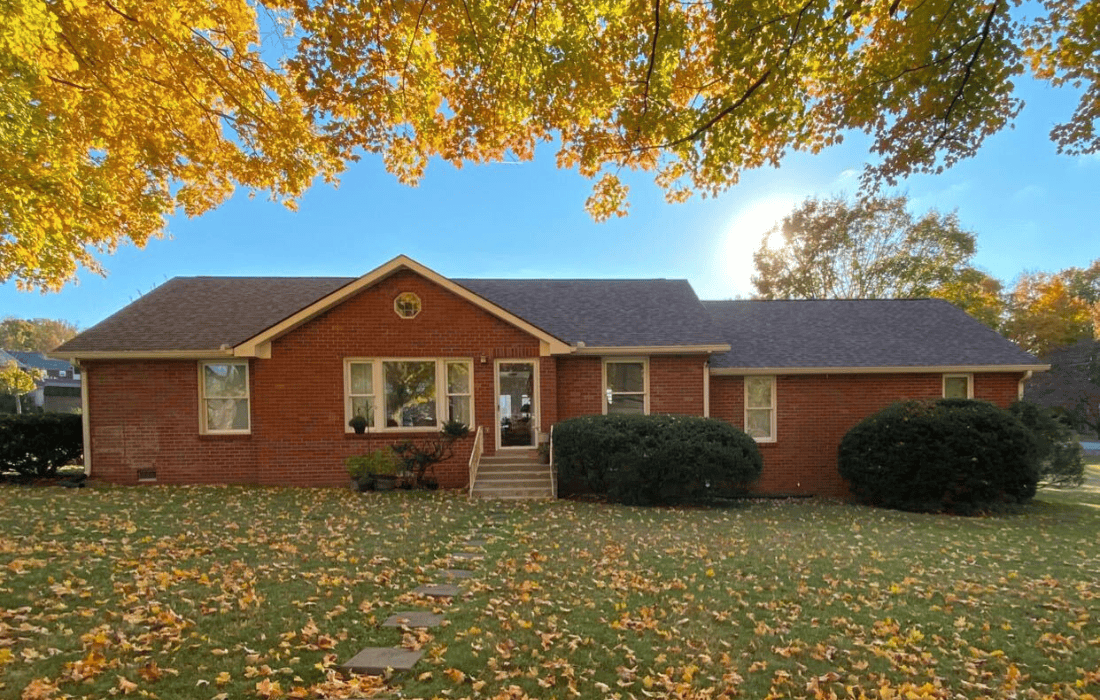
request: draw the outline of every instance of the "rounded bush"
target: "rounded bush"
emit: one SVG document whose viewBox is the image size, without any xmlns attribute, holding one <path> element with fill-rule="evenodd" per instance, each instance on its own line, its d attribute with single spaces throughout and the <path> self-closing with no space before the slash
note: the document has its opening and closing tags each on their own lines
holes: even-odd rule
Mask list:
<svg viewBox="0 0 1100 700">
<path fill-rule="evenodd" d="M 560 480 L 564 484 L 582 482 L 590 491 L 607 495 L 610 500 L 628 504 L 651 504 L 681 502 L 742 493 L 750 482 L 758 478 L 764 463 L 754 440 L 739 429 L 718 420 L 689 416 L 653 415 L 649 416 L 588 416 L 563 421 L 555 426 L 553 452 Z"/>
<path fill-rule="evenodd" d="M 23 475 L 44 477 L 54 475 L 58 468 L 80 458 L 83 452 L 83 430 L 81 416 L 76 414 L 43 413 L 39 414 L 21 414 L 0 416 L 0 471 L 13 470 Z"/>
<path fill-rule="evenodd" d="M 972 513 L 1006 502 L 1023 502 L 1034 496 L 1038 479 L 1037 444 L 1030 430 L 1008 412 L 983 401 L 950 399 L 935 401 L 910 401 L 897 403 L 863 420 L 847 433 L 840 444 L 838 466 L 857 498 L 869 504 L 914 511 Z"/>
</svg>

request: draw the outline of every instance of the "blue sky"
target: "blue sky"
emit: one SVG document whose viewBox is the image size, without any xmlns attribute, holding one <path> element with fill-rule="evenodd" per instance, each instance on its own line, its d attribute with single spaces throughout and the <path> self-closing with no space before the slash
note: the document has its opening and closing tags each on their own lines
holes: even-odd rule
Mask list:
<svg viewBox="0 0 1100 700">
<path fill-rule="evenodd" d="M 216 275 L 359 276 L 402 252 L 449 277 L 661 277 L 689 279 L 702 299 L 751 296 L 752 254 L 766 229 L 807 196 L 855 192 L 868 141 L 856 133 L 843 144 L 815 156 L 791 153 L 779 168 L 746 172 L 739 184 L 718 197 L 668 205 L 646 174 L 631 175 L 631 215 L 598 225 L 582 208 L 592 185 L 574 172 L 555 169 L 552 146 L 540 149 L 534 162 L 458 168 L 434 161 L 419 188 L 398 185 L 375 158 L 366 158 L 343 174 L 339 189 L 317 183 L 293 213 L 263 197 L 240 192 L 221 208 L 198 219 L 173 218 L 166 237 L 138 250 L 128 245 L 102 260 L 108 272 L 106 279 L 82 270 L 79 281 L 54 294 L 17 292 L 13 282 L 0 286 L 0 316 L 63 318 L 86 329 L 173 276 Z M 957 210 L 962 225 L 978 235 L 977 266 L 1007 283 L 1023 270 L 1053 270 L 1086 265 L 1100 255 L 1100 156 L 1060 157 L 1048 137 L 1049 128 L 1073 112 L 1074 94 L 1030 84 L 1022 94 L 1028 103 L 1014 128 L 990 138 L 978 155 L 941 175 L 912 177 L 898 188 L 909 195 L 914 213 Z"/>
</svg>

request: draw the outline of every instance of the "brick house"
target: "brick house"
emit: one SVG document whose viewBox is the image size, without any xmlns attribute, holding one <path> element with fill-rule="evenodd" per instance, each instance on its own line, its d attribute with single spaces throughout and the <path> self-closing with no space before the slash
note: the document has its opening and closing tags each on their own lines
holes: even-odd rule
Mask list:
<svg viewBox="0 0 1100 700">
<path fill-rule="evenodd" d="M 937 300 L 802 301 L 700 301 L 685 280 L 546 280 L 448 279 L 402 255 L 359 278 L 175 278 L 53 351 L 81 367 L 87 468 L 92 477 L 118 483 L 242 483 L 327 486 L 347 484 L 344 458 L 402 439 L 430 439 L 450 417 L 476 428 L 435 472 L 444 487 L 468 487 L 475 469 L 488 478 L 490 464 L 532 456 L 554 423 L 573 416 L 604 413 L 674 413 L 716 417 L 744 429 L 760 443 L 766 466 L 756 489 L 763 493 L 844 495 L 847 490 L 836 471 L 836 447 L 847 429 L 869 414 L 899 399 L 966 395 L 1005 405 L 1017 399 L 1026 378 L 1047 367 L 950 304 Z M 369 419 L 367 434 L 355 434 L 347 423 L 357 413 Z"/>
</svg>

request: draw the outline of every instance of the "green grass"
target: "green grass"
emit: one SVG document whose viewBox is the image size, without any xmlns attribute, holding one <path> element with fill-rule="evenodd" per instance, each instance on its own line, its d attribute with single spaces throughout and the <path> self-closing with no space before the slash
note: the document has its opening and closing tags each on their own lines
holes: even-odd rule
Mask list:
<svg viewBox="0 0 1100 700">
<path fill-rule="evenodd" d="M 230 487 L 64 488 L 0 487 L 0 698 L 102 697 L 149 692 L 160 698 L 350 697 L 399 692 L 406 697 L 620 697 L 800 697 L 1074 698 L 1100 689 L 1100 550 L 1100 469 L 1093 465 L 1086 489 L 1046 492 L 1019 514 L 980 518 L 917 515 L 824 501 L 750 502 L 724 509 L 645 509 L 576 502 L 509 505 L 464 596 L 435 603 L 409 595 L 418 584 L 439 580 L 437 570 L 473 528 L 483 526 L 500 506 L 442 493 L 355 494 L 339 490 Z M 426 654 L 415 673 L 383 680 L 344 680 L 331 669 L 366 645 L 422 647 Z M 392 611 L 419 608 L 444 611 L 448 624 L 431 631 L 403 631 L 378 626 Z"/>
</svg>

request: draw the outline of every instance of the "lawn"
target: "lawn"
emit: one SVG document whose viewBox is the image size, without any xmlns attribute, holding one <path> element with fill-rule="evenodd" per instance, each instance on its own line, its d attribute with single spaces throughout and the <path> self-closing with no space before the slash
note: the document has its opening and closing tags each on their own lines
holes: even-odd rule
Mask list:
<svg viewBox="0 0 1100 700">
<path fill-rule="evenodd" d="M 110 697 L 206 698 L 357 697 L 400 692 L 403 697 L 560 698 L 726 697 L 761 698 L 1085 698 L 1100 694 L 1100 487 L 1044 493 L 1021 513 L 979 518 L 914 515 L 824 501 L 748 502 L 723 509 L 644 509 L 569 501 L 502 506 L 442 493 L 355 494 L 343 490 L 234 487 L 48 488 L 0 486 L 0 698 Z M 435 604 L 408 593 L 419 584 L 440 580 L 437 571 L 471 530 L 502 516 L 463 596 Z M 387 679 L 345 680 L 331 668 L 364 647 L 403 645 L 426 651 L 415 672 Z M 379 627 L 390 612 L 423 607 L 443 611 L 449 624 L 427 631 Z"/>
</svg>

